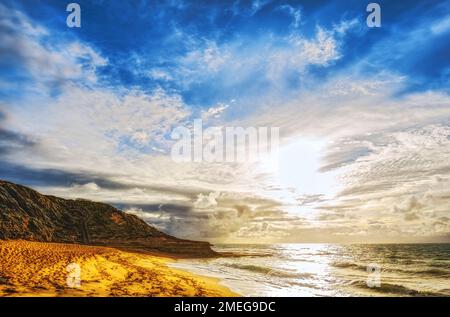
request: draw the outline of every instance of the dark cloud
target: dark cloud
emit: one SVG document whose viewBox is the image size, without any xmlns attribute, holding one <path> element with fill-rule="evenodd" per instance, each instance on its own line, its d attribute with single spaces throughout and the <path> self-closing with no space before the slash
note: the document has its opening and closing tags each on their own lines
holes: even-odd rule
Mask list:
<svg viewBox="0 0 450 317">
<path fill-rule="evenodd" d="M 337 197 L 342 197 L 358 195 L 362 195 L 374 193 L 379 193 L 383 191 L 386 191 L 395 187 L 396 184 L 392 181 L 387 180 L 383 182 L 381 180 L 379 183 L 367 184 L 360 185 L 350 186 L 338 193 Z M 397 182 L 397 186 L 398 184 L 400 182 Z"/>
<path fill-rule="evenodd" d="M 149 213 L 160 214 L 167 213 L 171 215 L 178 216 L 184 216 L 192 211 L 192 207 L 188 205 L 170 204 L 166 204 L 162 203 L 158 204 L 130 204 L 118 202 L 116 203 L 111 203 L 119 209 L 125 210 L 133 208 L 137 209 L 141 209 L 145 213 Z"/>
<path fill-rule="evenodd" d="M 121 188 L 120 184 L 101 177 L 82 173 L 72 172 L 55 169 L 35 169 L 12 163 L 5 161 L 0 161 L 0 178 L 24 185 L 35 186 L 63 186 L 61 187 L 71 186 L 74 184 L 85 184 L 94 182 L 99 186 L 112 189 L 119 189 Z"/>
<path fill-rule="evenodd" d="M 0 127 L 0 156 L 12 153 L 12 152 L 20 150 L 25 148 L 34 147 L 37 143 L 29 137 L 23 134 L 17 133 L 13 131 L 7 130 Z"/>
<path fill-rule="evenodd" d="M 48 168 L 44 169 L 37 169 L 17 164 L 12 163 L 6 160 L 0 161 L 0 178 L 24 185 L 45 187 L 48 186 L 69 187 L 75 185 L 84 185 L 90 183 L 94 183 L 103 189 L 116 190 L 138 189 L 178 195 L 193 199 L 200 193 L 206 191 L 202 189 L 180 188 L 175 188 L 167 186 L 151 185 L 145 185 L 137 183 L 125 183 L 112 180 L 113 177 L 117 177 L 119 175 L 107 174 L 98 174 L 74 171 L 68 171 Z"/>
<path fill-rule="evenodd" d="M 413 197 L 409 197 L 406 201 L 402 202 L 402 204 L 394 206 L 394 211 L 397 212 L 406 213 L 404 214 L 412 213 L 416 212 L 422 209 L 425 205 L 416 197 L 412 196 Z"/>
<path fill-rule="evenodd" d="M 37 142 L 31 137 L 27 135 L 10 130 L 4 127 L 4 124 L 7 118 L 6 114 L 0 107 L 0 156 L 13 153 L 15 151 L 36 146 Z"/>
<path fill-rule="evenodd" d="M 405 214 L 404 218 L 406 221 L 410 221 L 419 220 L 420 218 L 417 213 L 411 212 L 413 213 L 409 213 Z"/>
<path fill-rule="evenodd" d="M 321 167 L 320 170 L 321 172 L 325 172 L 336 169 L 355 162 L 355 161 L 360 158 L 368 155 L 372 152 L 369 148 L 365 147 L 355 147 L 350 149 L 344 150 L 339 151 L 341 152 L 330 153 L 325 156 L 324 160 L 329 163 Z"/>
<path fill-rule="evenodd" d="M 345 138 L 337 140 L 333 145 L 329 146 L 323 158 L 323 164 L 320 171 L 325 172 L 349 165 L 373 153 L 373 148 L 382 147 L 395 141 L 392 137 L 379 134 L 374 134 L 372 135 L 358 135 L 351 138 Z"/>
</svg>

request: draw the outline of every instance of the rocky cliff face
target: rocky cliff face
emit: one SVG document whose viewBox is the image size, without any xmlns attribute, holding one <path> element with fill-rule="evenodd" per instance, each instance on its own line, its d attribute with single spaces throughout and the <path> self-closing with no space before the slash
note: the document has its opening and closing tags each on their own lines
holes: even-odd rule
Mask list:
<svg viewBox="0 0 450 317">
<path fill-rule="evenodd" d="M 207 242 L 199 242 L 179 239 L 166 234 L 156 229 L 134 215 L 125 213 L 107 204 L 83 200 L 68 200 L 52 196 L 43 195 L 33 190 L 23 186 L 0 180 L 0 239 L 20 239 L 45 242 L 57 242 L 85 244 L 117 247 L 137 251 L 143 251 L 171 253 L 183 256 L 212 256 L 216 255 Z"/>
</svg>

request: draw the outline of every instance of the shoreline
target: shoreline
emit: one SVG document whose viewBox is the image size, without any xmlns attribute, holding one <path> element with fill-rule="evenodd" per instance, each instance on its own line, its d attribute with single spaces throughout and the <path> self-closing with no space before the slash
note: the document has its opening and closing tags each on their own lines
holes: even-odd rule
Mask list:
<svg viewBox="0 0 450 317">
<path fill-rule="evenodd" d="M 35 242 L 20 240 L 0 240 L 0 296 L 16 296 L 20 297 L 35 296 L 52 297 L 56 296 L 69 297 L 104 297 L 115 296 L 164 297 L 193 296 L 214 297 L 236 297 L 240 295 L 221 284 L 219 279 L 212 277 L 199 275 L 185 270 L 171 267 L 170 263 L 176 262 L 178 257 L 171 255 L 136 253 L 108 247 L 103 247 L 74 244 Z M 67 266 L 71 263 L 79 264 L 81 281 L 79 288 L 71 288 L 67 286 L 67 279 L 73 273 L 67 271 Z"/>
<path fill-rule="evenodd" d="M 212 280 L 216 284 L 234 294 L 226 297 L 244 297 L 246 296 L 232 285 L 229 285 L 223 276 L 217 275 L 211 272 L 206 272 L 199 270 L 189 261 L 202 260 L 211 260 L 207 259 L 191 258 L 189 259 L 183 258 L 177 259 L 168 263 L 168 265 L 171 269 L 178 270 L 191 274 L 198 277 Z"/>
</svg>

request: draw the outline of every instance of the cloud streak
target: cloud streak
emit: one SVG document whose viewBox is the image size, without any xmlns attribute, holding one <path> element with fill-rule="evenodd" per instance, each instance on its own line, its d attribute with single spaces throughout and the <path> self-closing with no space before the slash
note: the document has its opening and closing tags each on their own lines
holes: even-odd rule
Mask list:
<svg viewBox="0 0 450 317">
<path fill-rule="evenodd" d="M 256 1 L 248 5 L 238 2 L 231 5 L 157 4 L 159 10 L 148 10 L 143 2 L 140 15 L 125 4 L 111 4 L 109 14 L 90 22 L 97 32 L 80 28 L 79 33 L 67 32 L 47 19 L 35 19 L 59 11 L 50 4 L 32 14 L 26 13 L 26 6 L 0 5 L 0 106 L 0 177 L 35 187 L 43 192 L 70 198 L 81 197 L 108 202 L 142 217 L 163 230 L 186 238 L 236 242 L 324 242 L 449 241 L 450 175 L 450 112 L 447 80 L 450 64 L 447 56 L 448 16 L 440 13 L 444 3 L 429 6 L 429 13 L 416 21 L 406 13 L 377 31 L 365 28 L 363 16 L 352 4 L 328 4 L 322 9 L 310 4 L 295 6 L 275 1 Z M 195 118 L 202 118 L 206 126 L 279 127 L 281 132 L 280 167 L 270 160 L 260 163 L 176 163 L 170 159 L 171 131 L 178 126 L 190 127 Z M 387 22 L 398 8 L 385 5 Z M 86 6 L 87 16 L 98 9 L 94 3 Z M 411 12 L 419 10 L 425 5 L 419 0 Z M 111 33 L 121 37 L 120 45 L 111 38 Z M 406 28 L 401 24 L 404 19 L 414 22 Z"/>
</svg>

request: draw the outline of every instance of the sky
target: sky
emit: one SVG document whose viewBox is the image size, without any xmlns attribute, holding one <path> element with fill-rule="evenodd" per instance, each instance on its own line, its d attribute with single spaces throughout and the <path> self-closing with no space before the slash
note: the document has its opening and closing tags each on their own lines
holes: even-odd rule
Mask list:
<svg viewBox="0 0 450 317">
<path fill-rule="evenodd" d="M 31 187 L 43 193 L 69 198 L 82 198 L 105 202 L 141 217 L 161 230 L 179 237 L 217 242 L 263 243 L 326 242 L 346 243 L 415 242 L 450 242 L 450 3 L 446 1 L 378 1 L 381 9 L 381 27 L 369 28 L 366 22 L 368 1 L 144 1 L 78 1 L 81 9 L 81 28 L 69 28 L 66 24 L 68 1 L 0 0 L 0 178 Z M 204 127 L 278 127 L 280 136 L 276 165 L 271 159 L 255 162 L 175 162 L 171 156 L 173 130 L 177 127 L 191 127 L 194 119 L 202 119 Z"/>
</svg>

